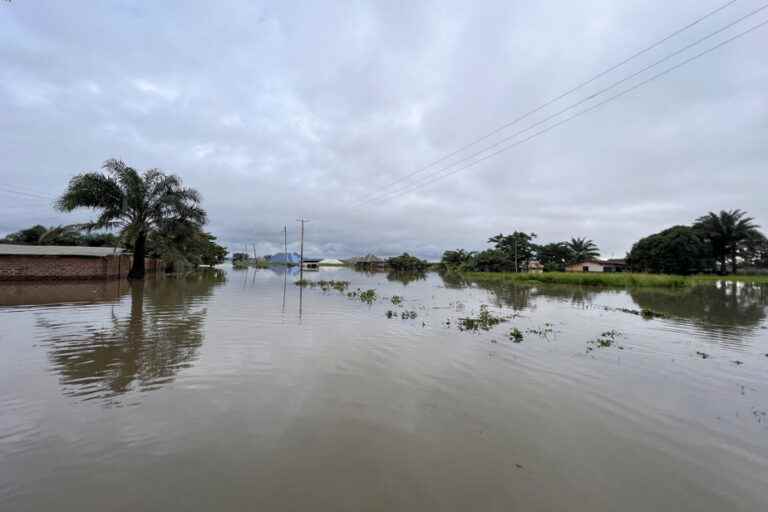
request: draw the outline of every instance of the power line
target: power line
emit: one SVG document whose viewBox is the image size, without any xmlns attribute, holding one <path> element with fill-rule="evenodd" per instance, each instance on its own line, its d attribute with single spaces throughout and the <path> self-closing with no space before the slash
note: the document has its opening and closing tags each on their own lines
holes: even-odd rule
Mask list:
<svg viewBox="0 0 768 512">
<path fill-rule="evenodd" d="M 564 113 L 601 95 L 661 64 L 703 42 L 729 29 L 747 19 L 768 8 L 768 3 L 712 32 L 646 66 L 641 69 L 578 101 L 532 124 L 527 127 L 501 139 L 491 145 L 426 175 L 416 183 L 426 180 L 462 163 L 466 162 L 527 132 L 559 116 Z M 411 185 L 407 184 L 403 187 L 377 194 L 367 200 L 360 201 L 351 207 L 358 207 L 369 202 L 382 200 L 396 195 L 401 191 L 409 189 Z"/>
<path fill-rule="evenodd" d="M 604 76 L 621 67 L 640 56 L 658 47 L 667 41 L 736 3 L 739 0 L 731 0 L 708 12 L 635 53 L 560 94 L 529 111 L 487 133 L 454 151 L 435 160 L 425 166 L 418 169 L 381 188 L 386 189 L 398 184 L 403 180 L 421 173 L 441 163 L 514 125 L 560 100 L 583 88 Z M 380 190 L 372 195 L 378 195 Z"/>
<path fill-rule="evenodd" d="M 672 72 L 760 28 L 768 24 L 767 19 L 743 31 L 664 70 L 600 102 L 561 120 L 527 137 L 476 160 L 467 165 L 436 177 L 432 180 L 418 182 L 413 186 L 389 197 L 381 197 L 382 201 L 404 194 L 435 182 L 474 166 L 490 158 L 531 140 L 557 127 L 592 111 Z"/>
<path fill-rule="evenodd" d="M 40 194 L 13 189 L 6 186 L 0 186 L 0 190 L 9 194 L 35 199 L 50 201 L 54 201 L 56 199 L 49 196 L 45 196 Z"/>
</svg>

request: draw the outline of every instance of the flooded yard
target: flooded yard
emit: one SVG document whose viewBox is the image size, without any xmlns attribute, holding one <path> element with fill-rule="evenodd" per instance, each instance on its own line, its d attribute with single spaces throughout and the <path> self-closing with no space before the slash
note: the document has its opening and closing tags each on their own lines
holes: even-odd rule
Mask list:
<svg viewBox="0 0 768 512">
<path fill-rule="evenodd" d="M 123 281 L 0 285 L 0 510 L 495 510 L 749 511 L 768 510 L 768 286 L 722 282 L 681 290 L 641 288 L 625 291 L 557 285 L 483 284 L 433 273 L 419 276 L 326 269 L 305 275 L 315 286 L 295 286 L 298 275 L 267 269 L 225 269 L 133 284 Z"/>
</svg>

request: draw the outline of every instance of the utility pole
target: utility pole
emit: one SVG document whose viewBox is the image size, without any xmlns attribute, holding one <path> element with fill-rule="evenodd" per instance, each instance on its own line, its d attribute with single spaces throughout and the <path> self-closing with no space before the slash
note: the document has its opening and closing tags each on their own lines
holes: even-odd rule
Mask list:
<svg viewBox="0 0 768 512">
<path fill-rule="evenodd" d="M 519 272 L 518 262 L 517 245 L 517 238 L 515 238 L 514 241 L 514 249 L 515 267 L 515 271 L 516 273 Z"/>
<path fill-rule="evenodd" d="M 304 224 L 310 220 L 302 218 L 296 220 L 300 223 L 300 277 L 300 282 L 304 283 L 303 282 L 303 260 L 304 238 Z"/>
<path fill-rule="evenodd" d="M 284 226 L 284 258 L 287 258 L 287 226 Z M 287 264 L 287 259 L 286 262 Z"/>
</svg>

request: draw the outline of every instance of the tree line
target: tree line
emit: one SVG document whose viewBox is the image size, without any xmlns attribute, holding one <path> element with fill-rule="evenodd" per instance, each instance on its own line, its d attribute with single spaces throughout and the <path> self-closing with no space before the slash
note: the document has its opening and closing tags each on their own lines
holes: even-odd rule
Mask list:
<svg viewBox="0 0 768 512">
<path fill-rule="evenodd" d="M 477 252 L 460 249 L 445 251 L 441 259 L 441 266 L 445 269 L 464 271 L 491 272 L 518 272 L 527 270 L 533 260 L 542 264 L 545 271 L 563 271 L 567 265 L 598 258 L 600 254 L 599 248 L 592 240 L 585 238 L 572 238 L 568 241 L 554 242 L 543 244 L 534 243 L 538 234 L 515 231 L 511 235 L 498 234 L 488 239 L 488 243 L 493 244 L 493 248 Z"/>
<path fill-rule="evenodd" d="M 696 219 L 691 225 L 677 225 L 640 239 L 632 247 L 626 257 L 626 267 L 629 271 L 687 275 L 699 273 L 736 273 L 741 266 L 753 269 L 768 268 L 768 241 L 755 222 L 746 212 L 737 209 L 709 213 Z M 569 265 L 599 258 L 600 252 L 596 244 L 587 238 L 573 238 L 568 241 L 540 244 L 535 243 L 537 234 L 515 231 L 509 235 L 499 234 L 488 239 L 488 243 L 493 244 L 493 248 L 477 252 L 460 249 L 445 251 L 442 256 L 441 267 L 450 270 L 488 272 L 518 272 L 527 270 L 533 261 L 541 263 L 544 271 L 563 271 Z"/>
<path fill-rule="evenodd" d="M 97 218 L 89 223 L 49 228 L 38 225 L 9 235 L 3 239 L 3 243 L 50 245 L 82 245 L 115 247 L 120 246 L 132 251 L 134 256 L 128 278 L 141 279 L 145 273 L 145 257 L 161 258 L 170 272 L 200 265 L 213 265 L 223 261 L 228 249 L 217 244 L 215 236 L 203 230 L 208 215 L 200 205 L 202 196 L 195 190 L 185 187 L 178 176 L 153 169 L 140 172 L 118 160 L 111 159 L 105 162 L 101 172 L 86 172 L 72 178 L 66 190 L 54 205 L 58 210 L 68 212 L 82 208 L 92 209 L 98 213 Z"/>
<path fill-rule="evenodd" d="M 768 241 L 754 221 L 746 212 L 736 209 L 717 213 L 711 212 L 697 219 L 690 225 L 677 225 L 643 238 L 634 244 L 627 257 L 627 265 L 629 269 L 639 272 L 664 273 L 688 275 L 698 273 L 737 273 L 739 266 L 762 268 L 768 267 Z"/>
</svg>

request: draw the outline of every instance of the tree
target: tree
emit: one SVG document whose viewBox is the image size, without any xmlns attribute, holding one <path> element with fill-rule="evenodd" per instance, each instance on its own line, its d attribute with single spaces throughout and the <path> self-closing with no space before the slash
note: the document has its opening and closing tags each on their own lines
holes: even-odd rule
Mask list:
<svg viewBox="0 0 768 512">
<path fill-rule="evenodd" d="M 215 243 L 216 237 L 202 230 L 198 224 L 187 221 L 174 220 L 165 222 L 147 239 L 147 254 L 153 257 L 162 259 L 166 264 L 166 270 L 175 272 L 204 265 L 212 266 L 222 262 L 227 253 L 227 249 Z"/>
<path fill-rule="evenodd" d="M 96 220 L 85 225 L 86 229 L 119 229 L 121 239 L 133 246 L 133 263 L 128 275 L 129 279 L 143 279 L 145 272 L 145 261 L 147 238 L 169 222 L 186 222 L 202 226 L 206 220 L 206 213 L 200 206 L 200 194 L 193 189 L 183 187 L 181 179 L 174 175 L 168 175 L 154 168 L 140 173 L 117 159 L 106 160 L 103 166 L 106 173 L 94 172 L 83 173 L 72 178 L 65 192 L 56 203 L 57 208 L 63 211 L 72 211 L 78 208 L 89 208 L 101 212 Z"/>
<path fill-rule="evenodd" d="M 462 249 L 455 250 L 449 250 L 444 252 L 441 259 L 441 263 L 444 268 L 460 268 L 470 262 L 475 255 L 475 253 L 466 251 Z"/>
<path fill-rule="evenodd" d="M 587 260 L 597 258 L 601 255 L 598 247 L 592 240 L 584 238 L 571 238 L 570 242 L 566 242 L 567 247 L 569 248 L 572 254 L 570 263 L 580 263 Z"/>
<path fill-rule="evenodd" d="M 18 231 L 9 235 L 0 241 L 0 243 L 43 245 L 105 247 L 117 247 L 118 243 L 117 237 L 110 233 L 91 233 L 83 234 L 81 229 L 77 226 L 59 226 L 47 228 L 41 225 L 35 225 L 30 228 Z"/>
<path fill-rule="evenodd" d="M 3 243 L 14 244 L 37 244 L 41 238 L 48 230 L 45 226 L 39 225 L 35 225 L 30 228 L 17 231 L 6 236 L 2 241 Z"/>
<path fill-rule="evenodd" d="M 232 260 L 233 264 L 239 261 L 246 261 L 250 258 L 249 254 L 245 253 L 238 252 L 234 253 L 233 252 Z"/>
<path fill-rule="evenodd" d="M 395 271 L 404 272 L 402 271 L 422 272 L 426 270 L 429 265 L 427 261 L 418 258 L 407 253 L 403 253 L 402 255 L 390 258 L 387 261 L 389 267 Z"/>
<path fill-rule="evenodd" d="M 764 237 L 758 230 L 759 226 L 753 223 L 754 219 L 746 216 L 746 212 L 737 209 L 728 211 L 722 210 L 719 214 L 712 212 L 697 219 L 694 228 L 704 237 L 710 241 L 713 254 L 720 264 L 720 273 L 725 274 L 727 270 L 727 260 L 730 259 L 732 274 L 737 272 L 737 261 L 740 252 L 748 248 L 750 244 Z"/>
<path fill-rule="evenodd" d="M 493 243 L 495 248 L 505 254 L 512 264 L 510 270 L 518 271 L 522 268 L 527 266 L 528 262 L 533 258 L 534 252 L 534 247 L 533 240 L 538 236 L 534 233 L 529 234 L 522 232 L 516 231 L 509 235 L 500 234 L 492 237 L 488 240 L 488 243 Z"/>
<path fill-rule="evenodd" d="M 535 246 L 535 254 L 537 259 L 544 267 L 544 271 L 563 271 L 565 267 L 573 258 L 573 254 L 569 246 L 564 241 Z"/>
<path fill-rule="evenodd" d="M 468 270 L 483 272 L 500 272 L 514 270 L 514 262 L 511 261 L 507 253 L 498 249 L 490 249 L 477 253 L 472 260 L 469 266 Z"/>
<path fill-rule="evenodd" d="M 49 229 L 42 235 L 38 241 L 38 244 L 43 245 L 70 245 L 74 246 L 79 245 L 83 245 L 83 238 L 79 229 L 75 226 L 57 226 Z"/>
<path fill-rule="evenodd" d="M 711 247 L 708 241 L 700 235 L 697 230 L 689 226 L 674 226 L 640 240 L 634 244 L 627 258 L 627 267 L 633 271 L 644 272 L 678 274 L 685 275 L 710 271 L 714 264 Z"/>
</svg>

